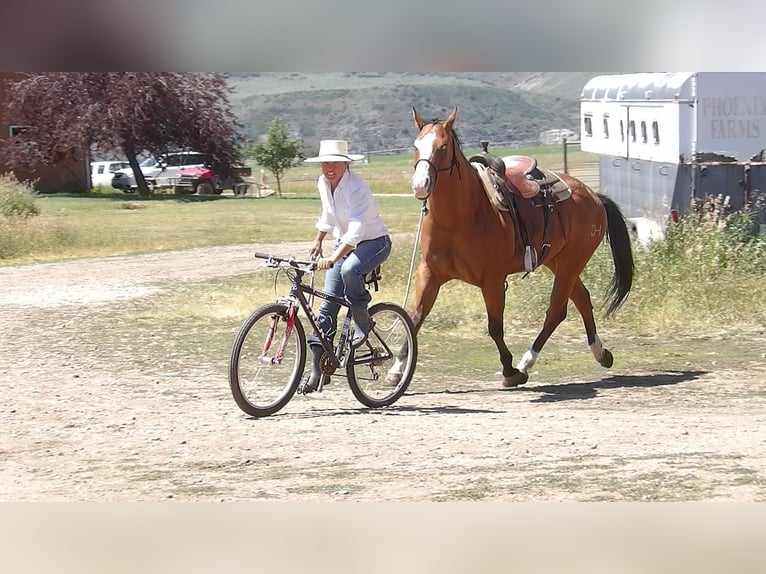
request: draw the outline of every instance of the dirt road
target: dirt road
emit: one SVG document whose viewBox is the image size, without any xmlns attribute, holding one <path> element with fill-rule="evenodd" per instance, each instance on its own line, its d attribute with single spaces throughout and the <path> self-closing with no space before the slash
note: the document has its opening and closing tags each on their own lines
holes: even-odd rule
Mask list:
<svg viewBox="0 0 766 574">
<path fill-rule="evenodd" d="M 601 371 L 601 376 L 574 376 L 557 384 L 530 384 L 506 391 L 491 377 L 454 388 L 423 366 L 406 395 L 390 409 L 369 412 L 357 403 L 341 379 L 318 396 L 297 397 L 276 416 L 253 421 L 236 409 L 219 365 L 163 366 L 148 348 L 144 357 L 129 356 L 118 347 L 95 343 L 79 331 L 84 314 L 97 317 L 126 302 L 174 284 L 251 273 L 253 251 L 270 246 L 246 245 L 0 268 L 0 378 L 3 396 L 0 411 L 0 501 L 308 500 L 419 501 L 462 500 L 544 501 L 645 500 L 766 500 L 766 390 L 763 364 L 746 364 L 737 369 L 718 369 L 713 365 L 690 365 L 688 370 L 665 372 L 655 363 L 639 372 Z M 273 246 L 287 254 L 306 250 L 304 244 Z"/>
</svg>

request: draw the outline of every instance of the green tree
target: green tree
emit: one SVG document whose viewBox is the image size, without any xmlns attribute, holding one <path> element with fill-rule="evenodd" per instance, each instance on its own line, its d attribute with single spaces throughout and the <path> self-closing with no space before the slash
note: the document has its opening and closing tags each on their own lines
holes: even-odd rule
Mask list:
<svg viewBox="0 0 766 574">
<path fill-rule="evenodd" d="M 281 189 L 281 180 L 286 170 L 301 163 L 305 158 L 302 152 L 303 143 L 301 138 L 289 139 L 286 123 L 279 118 L 275 118 L 270 125 L 264 142 L 256 143 L 251 142 L 245 146 L 244 155 L 255 160 L 259 164 L 265 167 L 274 174 L 277 184 L 278 195 L 282 198 Z"/>
</svg>

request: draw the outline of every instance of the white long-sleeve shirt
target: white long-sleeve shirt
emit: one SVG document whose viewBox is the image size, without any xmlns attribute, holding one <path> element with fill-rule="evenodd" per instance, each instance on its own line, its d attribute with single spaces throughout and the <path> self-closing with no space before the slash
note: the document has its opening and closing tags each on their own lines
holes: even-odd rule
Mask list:
<svg viewBox="0 0 766 574">
<path fill-rule="evenodd" d="M 330 189 L 329 183 L 323 174 L 319 177 L 317 185 L 322 205 L 322 210 L 315 227 L 320 231 L 328 233 L 332 231 L 335 238 L 341 242 L 355 247 L 362 241 L 376 238 L 388 234 L 388 230 L 378 210 L 376 202 L 370 189 L 363 179 L 347 169 L 333 193 Z"/>
</svg>

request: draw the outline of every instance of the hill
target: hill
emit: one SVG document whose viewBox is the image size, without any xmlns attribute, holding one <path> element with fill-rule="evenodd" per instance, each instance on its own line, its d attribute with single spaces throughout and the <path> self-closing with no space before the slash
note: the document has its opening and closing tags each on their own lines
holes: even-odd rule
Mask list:
<svg viewBox="0 0 766 574">
<path fill-rule="evenodd" d="M 464 144 L 477 148 L 481 139 L 489 139 L 492 144 L 537 141 L 540 132 L 547 129 L 568 128 L 579 134 L 579 92 L 588 80 L 598 72 L 473 72 L 451 73 L 421 72 L 329 72 L 323 73 L 276 72 L 270 73 L 229 74 L 232 108 L 242 124 L 248 138 L 256 139 L 266 132 L 274 117 L 281 117 L 290 128 L 291 137 L 302 137 L 307 150 L 317 149 L 319 139 L 331 138 L 348 139 L 353 149 L 363 152 L 410 149 L 414 135 L 411 107 L 427 118 L 444 117 L 457 105 L 459 111 L 456 128 Z"/>
</svg>

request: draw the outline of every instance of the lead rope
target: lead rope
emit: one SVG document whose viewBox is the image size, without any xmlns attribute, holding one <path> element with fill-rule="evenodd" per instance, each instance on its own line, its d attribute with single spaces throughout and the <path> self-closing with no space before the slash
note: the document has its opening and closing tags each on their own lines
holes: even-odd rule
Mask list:
<svg viewBox="0 0 766 574">
<path fill-rule="evenodd" d="M 413 248 L 413 251 L 405 294 L 402 307 L 406 309 L 407 300 L 409 295 L 414 269 L 414 264 L 417 251 L 419 244 L 419 240 L 421 232 L 423 220 L 428 211 L 427 203 L 427 199 L 423 201 L 419 223 Z"/>
</svg>

